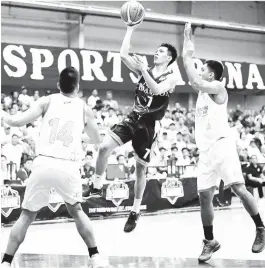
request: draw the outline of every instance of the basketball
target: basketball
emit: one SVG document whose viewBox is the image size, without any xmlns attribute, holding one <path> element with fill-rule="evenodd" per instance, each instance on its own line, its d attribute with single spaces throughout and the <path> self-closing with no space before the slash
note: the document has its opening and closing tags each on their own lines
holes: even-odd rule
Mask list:
<svg viewBox="0 0 265 268">
<path fill-rule="evenodd" d="M 144 19 L 145 13 L 144 7 L 139 2 L 135 1 L 127 1 L 121 8 L 121 17 L 124 22 L 128 25 L 130 26 L 135 25 L 139 23 Z"/>
</svg>

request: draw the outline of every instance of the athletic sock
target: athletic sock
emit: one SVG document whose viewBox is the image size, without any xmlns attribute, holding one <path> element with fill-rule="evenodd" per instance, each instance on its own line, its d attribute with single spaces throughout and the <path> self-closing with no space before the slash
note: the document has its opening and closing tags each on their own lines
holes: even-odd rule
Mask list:
<svg viewBox="0 0 265 268">
<path fill-rule="evenodd" d="M 203 226 L 205 239 L 208 240 L 212 240 L 214 239 L 213 234 L 213 226 Z"/>
<path fill-rule="evenodd" d="M 99 254 L 97 247 L 92 247 L 94 248 L 88 248 L 90 259 L 93 255 L 98 254 Z"/>
<path fill-rule="evenodd" d="M 99 189 L 103 188 L 102 187 L 102 175 L 99 175 L 95 174 L 95 178 L 93 183 L 94 187 L 94 188 Z"/>
<path fill-rule="evenodd" d="M 134 201 L 132 211 L 138 213 L 140 212 L 140 208 L 142 200 L 143 199 L 134 199 Z"/>
<path fill-rule="evenodd" d="M 14 256 L 6 254 L 5 253 L 2 260 L 2 264 L 4 262 L 10 263 L 10 265 L 12 261 L 14 257 Z"/>
<path fill-rule="evenodd" d="M 261 218 L 259 212 L 257 215 L 251 216 L 257 228 L 260 227 L 264 227 L 264 225 Z"/>
</svg>

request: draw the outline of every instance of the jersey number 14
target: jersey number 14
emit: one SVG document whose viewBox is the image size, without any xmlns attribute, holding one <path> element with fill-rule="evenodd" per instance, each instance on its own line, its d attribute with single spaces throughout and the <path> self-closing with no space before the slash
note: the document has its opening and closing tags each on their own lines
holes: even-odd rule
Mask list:
<svg viewBox="0 0 265 268">
<path fill-rule="evenodd" d="M 50 136 L 49 141 L 50 143 L 54 144 L 56 140 L 59 140 L 63 142 L 63 146 L 69 147 L 68 146 L 73 142 L 72 131 L 73 133 L 74 122 L 70 121 L 69 121 L 63 125 L 60 129 L 59 131 L 58 127 L 59 129 L 59 123 L 60 119 L 59 118 L 56 118 L 49 120 L 49 125 L 52 127 Z"/>
</svg>

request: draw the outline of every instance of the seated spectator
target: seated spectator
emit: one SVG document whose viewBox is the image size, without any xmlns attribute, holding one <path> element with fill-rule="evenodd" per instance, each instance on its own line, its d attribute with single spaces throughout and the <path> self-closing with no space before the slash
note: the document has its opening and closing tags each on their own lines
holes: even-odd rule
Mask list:
<svg viewBox="0 0 265 268">
<path fill-rule="evenodd" d="M 109 108 L 108 111 L 108 115 L 109 116 L 105 117 L 104 121 L 104 125 L 109 128 L 110 128 L 116 124 L 120 123 L 119 122 L 118 118 L 113 108 Z"/>
<path fill-rule="evenodd" d="M 174 122 L 169 125 L 169 130 L 167 131 L 168 135 L 168 138 L 171 143 L 175 142 L 176 140 L 176 125 Z"/>
<path fill-rule="evenodd" d="M 257 187 L 258 189 L 260 198 L 264 197 L 263 196 L 262 186 L 265 186 L 265 177 L 262 173 L 262 168 L 258 163 L 258 161 L 257 156 L 253 155 L 250 159 L 250 162 L 243 171 L 246 175 L 246 186 Z"/>
<path fill-rule="evenodd" d="M 179 166 L 184 166 L 189 165 L 191 164 L 190 153 L 188 149 L 186 148 L 182 148 L 182 157 L 178 160 L 176 164 Z"/>
<path fill-rule="evenodd" d="M 177 131 L 181 133 L 181 134 L 188 133 L 189 133 L 188 127 L 184 124 L 184 120 L 183 117 L 180 117 L 178 121 L 177 128 L 176 126 Z"/>
<path fill-rule="evenodd" d="M 35 90 L 33 91 L 33 95 L 32 99 L 33 101 L 37 101 L 40 97 L 39 92 L 39 90 Z"/>
<path fill-rule="evenodd" d="M 31 173 L 32 168 L 33 160 L 32 158 L 27 158 L 25 162 L 17 172 L 17 180 L 20 180 L 24 186 L 25 185 L 27 184 L 27 181 Z"/>
<path fill-rule="evenodd" d="M 13 133 L 11 143 L 4 145 L 2 151 L 6 157 L 8 162 L 12 162 L 16 164 L 16 169 L 18 170 L 20 167 L 22 155 L 24 152 L 24 150 L 22 144 L 20 143 L 18 135 L 14 134 Z"/>
<path fill-rule="evenodd" d="M 161 126 L 166 129 L 168 129 L 171 123 L 173 123 L 173 121 L 171 117 L 170 111 L 168 110 L 166 110 L 165 115 L 162 119 L 161 122 Z"/>
<path fill-rule="evenodd" d="M 118 113 L 117 116 L 118 118 L 118 122 L 121 122 L 124 118 L 123 114 L 122 113 Z"/>
<path fill-rule="evenodd" d="M 258 148 L 257 144 L 257 140 L 252 140 L 250 143 L 250 144 L 247 149 L 248 151 L 248 156 L 251 157 L 252 155 L 256 155 L 257 159 L 258 159 L 258 163 L 264 163 L 265 161 L 263 156 Z"/>
<path fill-rule="evenodd" d="M 169 157 L 169 160 L 177 162 L 179 158 L 179 154 L 178 149 L 176 146 L 173 146 L 171 149 L 171 153 Z"/>
<path fill-rule="evenodd" d="M 183 136 L 181 132 L 178 132 L 176 136 L 176 145 L 177 147 L 181 152 L 182 148 L 186 148 L 186 145 L 184 141 L 183 140 Z"/>
<path fill-rule="evenodd" d="M 107 91 L 106 96 L 106 100 L 104 100 L 103 104 L 105 105 L 103 106 L 108 106 L 114 109 L 115 111 L 118 110 L 119 106 L 118 107 L 118 102 L 115 100 L 113 100 L 113 95 L 111 91 Z"/>
<path fill-rule="evenodd" d="M 83 167 L 81 172 L 82 176 L 81 175 L 82 179 L 92 179 L 90 178 L 94 175 L 95 171 L 95 167 L 92 166 L 93 155 L 92 152 L 87 152 L 86 156 L 85 157 L 85 158 L 82 163 L 83 163 Z"/>
<path fill-rule="evenodd" d="M 87 105 L 92 108 L 94 108 L 95 107 L 98 100 L 100 100 L 100 97 L 98 95 L 98 90 L 96 89 L 95 88 L 92 92 L 91 96 L 89 97 L 87 101 Z"/>
<path fill-rule="evenodd" d="M 18 98 L 19 103 L 21 103 L 21 105 L 24 105 L 29 107 L 30 106 L 32 102 L 32 98 L 28 95 L 27 96 L 28 91 L 26 87 L 24 86 L 22 86 L 21 89 L 21 93 Z"/>
<path fill-rule="evenodd" d="M 170 150 L 171 146 L 171 142 L 169 141 L 167 132 L 163 132 L 162 135 L 161 139 L 160 137 L 158 142 L 159 146 L 159 147 L 163 147 L 167 150 Z"/>
<path fill-rule="evenodd" d="M 153 158 L 153 162 L 152 160 L 153 165 L 158 167 L 158 171 L 161 173 L 166 172 L 167 170 L 168 161 L 169 157 L 168 157 L 166 148 L 162 147 L 160 147 L 159 150 L 159 152 L 157 156 Z"/>
</svg>

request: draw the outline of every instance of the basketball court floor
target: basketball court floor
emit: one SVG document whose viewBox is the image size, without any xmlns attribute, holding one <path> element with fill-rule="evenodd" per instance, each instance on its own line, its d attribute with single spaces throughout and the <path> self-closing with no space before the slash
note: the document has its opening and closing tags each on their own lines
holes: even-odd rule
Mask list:
<svg viewBox="0 0 265 268">
<path fill-rule="evenodd" d="M 215 223 L 214 230 L 215 236 L 221 244 L 221 249 L 213 255 L 211 260 L 204 264 L 198 264 L 197 258 L 201 252 L 203 235 L 199 211 L 182 213 L 146 216 L 141 217 L 135 230 L 129 234 L 122 232 L 126 218 L 118 218 L 93 221 L 99 248 L 102 255 L 109 256 L 111 267 L 116 268 L 179 268 L 214 267 L 223 268 L 246 267 L 258 268 L 265 267 L 265 251 L 259 254 L 252 254 L 251 249 L 255 234 L 255 225 L 243 208 L 215 211 Z M 80 268 L 89 267 L 89 263 L 86 246 L 78 235 L 73 222 L 52 224 L 36 225 L 31 226 L 24 242 L 20 248 L 14 262 L 13 267 L 67 267 Z M 4 252 L 10 231 L 10 227 L 3 227 L 1 234 L 1 252 Z M 265 219 L 265 202 L 260 207 L 262 217 Z"/>
</svg>

